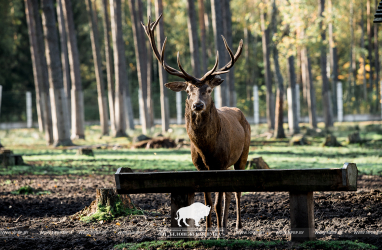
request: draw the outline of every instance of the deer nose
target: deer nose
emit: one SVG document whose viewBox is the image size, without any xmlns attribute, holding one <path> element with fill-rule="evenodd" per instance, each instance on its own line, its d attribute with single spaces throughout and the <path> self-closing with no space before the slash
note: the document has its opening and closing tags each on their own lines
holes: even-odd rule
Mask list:
<svg viewBox="0 0 382 250">
<path fill-rule="evenodd" d="M 200 102 L 196 102 L 198 103 L 194 103 L 193 106 L 193 110 L 198 111 L 205 109 L 204 108 L 204 103 Z"/>
</svg>

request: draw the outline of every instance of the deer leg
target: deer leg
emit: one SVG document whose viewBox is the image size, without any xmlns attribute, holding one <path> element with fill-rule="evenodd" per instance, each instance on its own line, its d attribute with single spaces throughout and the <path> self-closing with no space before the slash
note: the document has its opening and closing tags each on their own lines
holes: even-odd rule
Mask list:
<svg viewBox="0 0 382 250">
<path fill-rule="evenodd" d="M 222 209 L 222 227 L 223 233 L 226 233 L 227 231 L 228 218 L 229 212 L 229 208 L 231 200 L 232 194 L 232 192 L 224 192 L 224 205 Z"/>
<path fill-rule="evenodd" d="M 205 204 L 206 206 L 210 206 L 212 208 L 212 203 L 211 192 L 204 192 Z M 210 229 L 212 225 L 212 221 L 211 217 L 212 211 L 211 211 L 212 209 L 210 209 L 210 211 L 207 217 L 206 222 L 206 231 L 205 235 L 207 238 L 207 233 L 209 229 Z"/>
<path fill-rule="evenodd" d="M 217 223 L 218 239 L 219 237 L 221 227 L 222 215 L 222 204 L 223 192 L 217 192 L 215 195 L 215 210 L 217 219 Z"/>
<path fill-rule="evenodd" d="M 241 228 L 242 228 L 241 218 L 240 209 L 240 202 L 241 192 L 235 192 L 236 204 L 236 211 L 237 215 L 236 228 L 237 230 Z"/>
</svg>

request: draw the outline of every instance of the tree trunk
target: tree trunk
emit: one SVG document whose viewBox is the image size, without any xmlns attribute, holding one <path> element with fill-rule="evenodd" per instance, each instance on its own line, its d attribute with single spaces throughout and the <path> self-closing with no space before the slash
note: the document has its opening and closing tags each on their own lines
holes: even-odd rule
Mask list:
<svg viewBox="0 0 382 250">
<path fill-rule="evenodd" d="M 110 38 L 109 34 L 111 33 L 108 12 L 108 0 L 102 0 L 102 6 L 104 18 L 103 21 L 104 36 L 105 48 L 106 67 L 107 73 L 108 98 L 110 118 L 110 125 L 111 133 L 114 137 L 116 133 L 115 117 L 114 100 L 114 95 L 113 72 L 113 68 L 112 53 L 110 43 Z"/>
<path fill-rule="evenodd" d="M 337 49 L 335 41 L 333 24 L 333 20 L 331 19 L 331 21 L 328 26 L 329 30 L 329 41 L 330 53 L 330 57 L 331 73 L 332 71 L 331 78 L 332 88 L 333 94 L 332 92 L 333 99 L 332 97 L 333 110 L 333 114 L 336 115 L 337 113 L 337 97 L 336 85 L 338 81 L 338 62 Z M 329 6 L 329 10 L 331 14 L 331 16 L 333 19 L 333 11 L 332 0 L 328 0 Z"/>
<path fill-rule="evenodd" d="M 127 136 L 126 132 L 126 120 L 127 116 L 126 111 L 127 108 L 126 103 L 126 97 L 125 92 L 128 86 L 126 68 L 125 55 L 124 42 L 122 36 L 121 4 L 121 0 L 110 0 L 110 5 L 111 25 L 113 45 L 114 58 L 115 80 L 115 119 L 116 129 L 115 136 L 118 137 Z"/>
<path fill-rule="evenodd" d="M 58 37 L 55 20 L 56 20 L 53 4 L 53 0 L 42 0 L 43 20 L 43 25 L 45 37 L 45 50 L 49 77 L 50 93 L 52 108 L 52 116 L 53 130 L 54 146 L 65 146 L 72 145 L 70 137 L 70 127 L 68 117 L 69 116 L 68 107 L 65 96 L 65 92 L 62 79 L 62 70 L 60 58 Z"/>
<path fill-rule="evenodd" d="M 204 19 L 205 18 L 204 15 L 205 15 L 204 10 L 204 1 L 202 0 L 198 0 L 199 16 L 199 25 L 201 41 L 201 48 L 202 56 L 201 60 L 202 72 L 207 72 L 207 65 L 206 38 L 206 31 Z"/>
<path fill-rule="evenodd" d="M 362 56 L 363 62 L 362 66 L 363 74 L 363 94 L 364 101 L 367 101 L 367 89 L 366 72 L 366 57 L 364 52 L 362 52 Z M 364 12 L 363 7 L 362 5 L 361 12 L 361 19 L 360 23 L 361 29 L 361 49 L 364 49 Z"/>
<path fill-rule="evenodd" d="M 224 34 L 224 30 L 222 25 L 223 23 L 222 11 L 222 7 L 223 1 L 221 0 L 211 0 L 212 23 L 213 28 L 214 38 L 215 47 L 219 54 L 219 68 L 226 64 L 225 55 L 226 55 L 225 48 L 223 41 L 220 35 Z M 226 95 L 227 83 L 225 80 L 222 84 L 214 89 L 215 93 L 214 95 L 216 108 L 219 108 L 227 105 Z M 224 78 L 221 74 L 220 77 Z"/>
<path fill-rule="evenodd" d="M 164 87 L 164 85 L 167 81 L 167 74 L 160 63 L 158 62 L 159 79 L 160 89 L 161 114 L 162 126 L 162 133 L 164 133 L 168 131 L 169 127 L 169 110 L 167 92 L 167 88 Z M 158 23 L 159 29 L 159 31 L 157 37 L 157 44 L 160 44 L 160 47 L 163 43 L 165 38 L 164 35 L 164 19 L 162 16 L 162 20 Z M 155 0 L 155 10 L 156 18 L 157 20 L 162 13 L 163 13 L 163 9 L 162 0 Z M 163 61 L 166 61 L 165 57 Z"/>
<path fill-rule="evenodd" d="M 369 80 L 368 78 L 369 86 L 369 90 L 372 94 L 373 86 L 373 79 L 372 60 L 372 43 L 371 24 L 371 5 L 370 0 L 367 0 L 367 26 L 368 44 L 368 56 L 370 69 L 369 72 Z M 372 109 L 372 105 L 370 105 L 371 107 Z"/>
<path fill-rule="evenodd" d="M 288 59 L 288 73 L 289 87 L 288 91 L 290 91 L 290 93 L 288 93 L 288 112 L 289 128 L 290 134 L 294 135 L 300 132 L 299 129 L 298 117 L 297 106 L 296 85 L 296 78 L 294 66 L 294 56 L 290 56 Z"/>
<path fill-rule="evenodd" d="M 278 87 L 276 97 L 275 121 L 275 125 L 274 136 L 276 138 L 286 138 L 283 126 L 283 104 L 284 90 L 283 77 L 280 70 L 279 61 L 279 56 L 277 46 L 276 48 L 276 44 L 273 48 L 273 55 L 275 71 L 277 77 Z"/>
<path fill-rule="evenodd" d="M 87 9 L 89 21 L 90 32 L 92 48 L 93 58 L 97 85 L 98 101 L 99 112 L 100 118 L 101 132 L 102 136 L 109 134 L 108 117 L 107 102 L 107 98 L 105 92 L 104 82 L 102 69 L 100 52 L 99 47 L 98 29 L 97 24 L 93 15 L 93 9 L 92 5 L 91 0 L 86 0 Z"/>
<path fill-rule="evenodd" d="M 153 59 L 153 55 L 151 47 L 149 42 L 148 39 L 146 43 L 147 55 L 147 101 L 148 119 L 148 123 L 150 128 L 153 129 L 154 127 L 154 112 L 152 96 L 152 79 Z M 151 18 L 152 9 L 151 0 L 147 0 L 147 21 L 150 16 Z"/>
<path fill-rule="evenodd" d="M 375 81 L 376 91 L 376 110 L 378 110 L 379 106 L 379 101 L 382 99 L 378 98 L 379 86 L 379 53 L 378 34 L 378 25 L 373 25 L 374 27 L 374 56 L 375 56 L 374 60 L 374 64 L 376 75 Z M 378 0 L 375 0 L 375 9 L 379 8 L 378 7 Z"/>
<path fill-rule="evenodd" d="M 232 35 L 232 16 L 230 8 L 230 0 L 224 0 L 223 3 L 222 7 L 223 15 L 223 21 L 224 35 L 230 48 L 233 48 Z M 226 94 L 227 102 L 227 106 L 234 107 L 236 107 L 236 102 L 235 98 L 236 94 L 235 92 L 234 77 L 234 67 L 235 69 L 234 65 L 227 74 L 226 77 L 227 85 Z M 226 55 L 225 59 L 228 60 L 228 58 Z"/>
<path fill-rule="evenodd" d="M 306 94 L 307 94 L 308 113 L 309 115 L 309 124 L 311 128 L 317 128 L 316 106 L 315 89 L 314 91 L 313 80 L 313 76 L 311 70 L 311 64 L 308 51 L 306 47 L 304 47 L 301 52 L 302 62 L 302 64 L 305 66 L 302 68 L 303 76 L 302 80 L 305 81 L 305 84 L 307 88 Z"/>
<path fill-rule="evenodd" d="M 194 0 L 187 0 L 187 6 L 188 16 L 187 21 L 189 37 L 190 53 L 191 60 L 191 64 L 193 71 L 193 75 L 196 77 L 201 77 L 200 69 L 199 54 L 198 36 L 197 32 L 196 15 L 195 11 Z"/>
<path fill-rule="evenodd" d="M 71 90 L 71 113 L 72 117 L 71 122 L 72 122 L 71 131 L 72 135 L 71 136 L 72 139 L 85 139 L 84 126 L 84 107 L 83 94 L 81 80 L 80 69 L 80 65 L 78 51 L 76 34 L 73 17 L 71 0 L 63 0 L 63 11 L 67 36 L 68 54 L 70 67 L 72 87 Z"/>
<path fill-rule="evenodd" d="M 33 69 L 34 80 L 36 96 L 36 105 L 38 117 L 39 132 L 44 132 L 44 125 L 43 108 L 41 100 L 41 92 L 42 78 L 41 65 L 39 61 L 40 58 L 38 54 L 38 49 L 36 33 L 36 21 L 34 15 L 33 8 L 37 8 L 39 2 L 30 0 L 25 0 L 25 10 L 28 28 L 28 31 L 30 47 L 31 56 Z"/>
<path fill-rule="evenodd" d="M 71 124 L 71 86 L 70 71 L 68 55 L 67 39 L 67 35 L 65 27 L 65 23 L 63 13 L 62 0 L 57 0 L 56 6 L 57 12 L 57 18 L 60 37 L 61 55 L 61 59 L 63 75 L 63 82 L 66 96 L 68 105 L 69 115 L 69 121 Z"/>
<path fill-rule="evenodd" d="M 321 20 L 320 24 L 321 36 L 322 41 L 320 51 L 321 49 L 320 56 L 320 60 L 321 74 L 323 87 L 322 88 L 322 97 L 324 113 L 325 128 L 328 128 L 333 126 L 333 118 L 331 106 L 331 100 L 330 96 L 329 83 L 328 81 L 326 67 L 327 63 L 326 50 L 326 46 L 324 45 L 326 38 L 325 30 L 323 26 L 323 22 Z M 323 19 L 323 13 L 325 9 L 325 0 L 319 0 L 320 10 L 320 15 Z"/>
<path fill-rule="evenodd" d="M 142 8 L 142 0 L 129 0 L 129 4 L 132 26 L 134 39 L 137 70 L 139 86 L 141 93 L 139 96 L 139 108 L 142 119 L 141 118 L 142 133 L 147 135 L 147 130 L 150 128 L 147 122 L 148 118 L 147 109 L 147 60 L 147 53 L 144 41 L 143 30 L 140 23 L 143 19 Z"/>
<path fill-rule="evenodd" d="M 273 131 L 275 122 L 273 99 L 272 86 L 271 76 L 270 63 L 269 42 L 270 44 L 269 37 L 269 29 L 270 28 L 266 27 L 265 21 L 265 15 L 264 10 L 261 10 L 261 19 L 262 41 L 263 54 L 264 70 L 264 75 L 266 86 L 266 92 L 267 115 L 267 119 L 268 129 Z"/>
<path fill-rule="evenodd" d="M 250 92 L 251 80 L 252 76 L 251 73 L 251 69 L 249 61 L 249 32 L 250 32 L 246 26 L 244 29 L 244 47 L 245 65 L 245 75 L 246 93 L 246 100 L 249 101 L 250 99 Z"/>
<path fill-rule="evenodd" d="M 38 4 L 32 5 L 37 7 L 33 7 L 34 17 L 35 17 L 37 46 L 38 51 L 37 54 L 40 59 L 42 83 L 40 86 L 40 90 L 41 96 L 40 96 L 43 109 L 44 124 L 45 134 L 45 139 L 48 145 L 52 145 L 54 141 L 53 138 L 52 117 L 51 104 L 49 94 L 49 78 L 48 73 L 47 62 L 45 56 L 45 51 L 43 31 L 42 23 L 39 11 Z"/>
</svg>

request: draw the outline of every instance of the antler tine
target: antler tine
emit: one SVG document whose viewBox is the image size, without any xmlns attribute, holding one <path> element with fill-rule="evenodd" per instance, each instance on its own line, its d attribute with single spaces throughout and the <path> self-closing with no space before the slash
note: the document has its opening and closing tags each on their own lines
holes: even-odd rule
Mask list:
<svg viewBox="0 0 382 250">
<path fill-rule="evenodd" d="M 243 40 L 240 41 L 239 46 L 234 56 L 233 53 L 231 49 L 230 49 L 224 36 L 222 36 L 225 46 L 229 54 L 231 59 L 229 63 L 226 64 L 226 65 L 215 72 L 214 72 L 210 75 L 218 75 L 223 74 L 228 72 L 229 70 L 235 63 L 239 57 L 242 51 L 243 44 Z"/>
<path fill-rule="evenodd" d="M 144 25 L 141 21 L 141 23 L 144 28 L 145 32 L 149 39 L 150 44 L 157 59 L 162 65 L 165 70 L 170 74 L 175 75 L 193 83 L 198 83 L 199 81 L 198 79 L 190 75 L 184 71 L 180 64 L 180 63 L 178 63 L 182 72 L 179 71 L 167 65 L 164 61 L 164 52 L 167 39 L 167 37 L 165 40 L 162 46 L 162 50 L 160 54 L 159 52 L 155 42 L 154 31 L 159 22 L 162 17 L 162 13 L 155 22 L 151 22 L 150 16 L 147 25 Z M 179 62 L 179 58 L 178 61 Z"/>
<path fill-rule="evenodd" d="M 203 81 L 209 77 L 216 69 L 218 65 L 219 61 L 219 54 L 217 50 L 216 55 L 216 59 L 215 64 L 212 69 L 205 74 L 200 80 Z"/>
</svg>

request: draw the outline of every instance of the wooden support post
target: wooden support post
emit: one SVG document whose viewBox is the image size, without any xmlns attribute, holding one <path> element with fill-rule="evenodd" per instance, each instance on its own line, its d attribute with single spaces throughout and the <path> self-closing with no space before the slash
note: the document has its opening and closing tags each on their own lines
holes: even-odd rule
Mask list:
<svg viewBox="0 0 382 250">
<path fill-rule="evenodd" d="M 182 227 L 179 227 L 178 222 L 179 221 L 174 218 L 177 218 L 177 211 L 181 208 L 191 205 L 194 203 L 194 193 L 193 192 L 189 193 L 171 193 L 171 238 L 189 238 L 191 237 L 187 237 L 189 231 L 193 230 L 195 227 L 195 222 L 191 219 L 187 219 L 186 222 L 189 226 L 187 227 L 183 222 L 183 220 L 180 220 L 179 223 Z"/>
<path fill-rule="evenodd" d="M 315 240 L 314 214 L 314 209 L 313 192 L 289 192 L 290 202 L 291 232 L 290 241 L 298 241 Z"/>
</svg>

